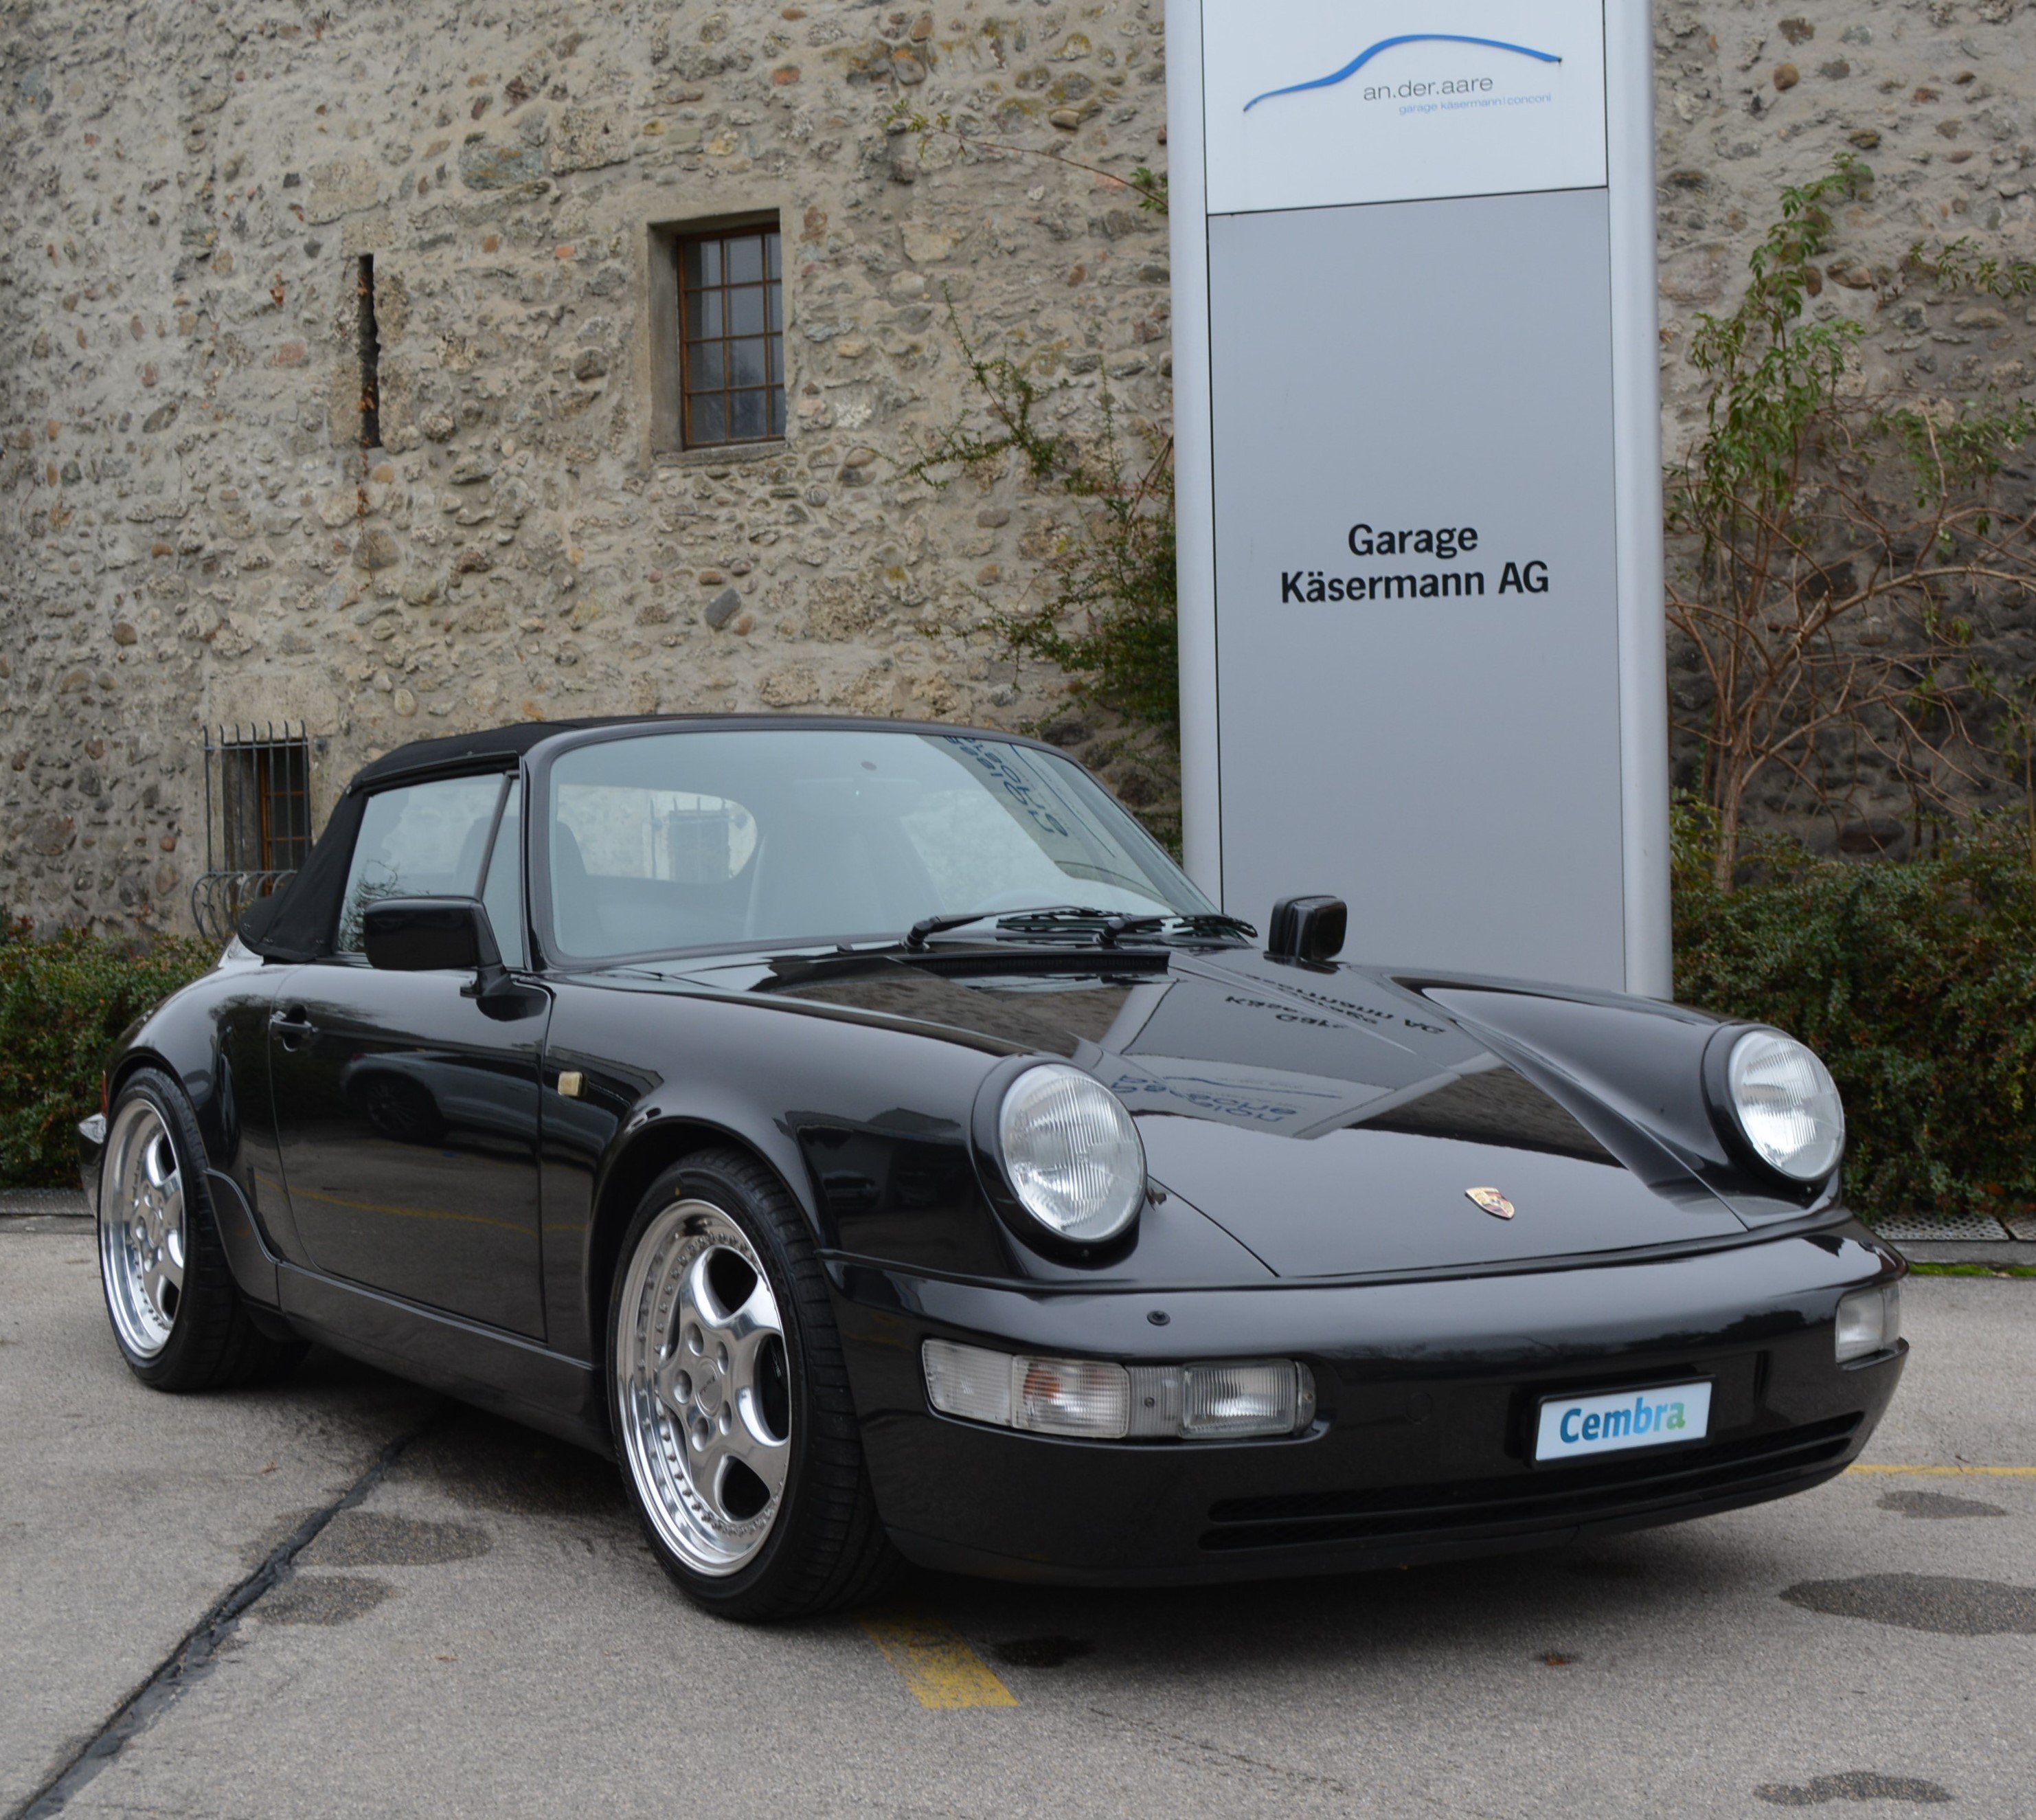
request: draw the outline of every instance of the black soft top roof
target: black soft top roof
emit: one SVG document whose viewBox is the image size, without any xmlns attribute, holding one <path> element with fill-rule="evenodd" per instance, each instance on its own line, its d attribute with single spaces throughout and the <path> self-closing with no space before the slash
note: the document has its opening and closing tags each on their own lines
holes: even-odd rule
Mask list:
<svg viewBox="0 0 2036 1820">
<path fill-rule="evenodd" d="M 520 758 L 538 744 L 563 734 L 636 725 L 646 728 L 698 727 L 807 728 L 836 727 L 989 738 L 1029 746 L 1040 743 L 1021 735 L 958 725 L 868 717 L 816 715 L 679 714 L 590 717 L 564 720 L 525 722 L 438 738 L 412 742 L 392 750 L 363 767 L 349 782 L 345 795 L 353 795 L 393 778 L 443 769 L 509 768 L 506 761 Z"/>
<path fill-rule="evenodd" d="M 391 750 L 362 768 L 350 781 L 349 791 L 361 790 L 390 777 L 443 768 L 455 768 L 466 764 L 521 757 L 541 741 L 562 733 L 598 727 L 635 717 L 609 717 L 561 721 L 530 721 L 441 738 L 412 742 Z"/>
</svg>

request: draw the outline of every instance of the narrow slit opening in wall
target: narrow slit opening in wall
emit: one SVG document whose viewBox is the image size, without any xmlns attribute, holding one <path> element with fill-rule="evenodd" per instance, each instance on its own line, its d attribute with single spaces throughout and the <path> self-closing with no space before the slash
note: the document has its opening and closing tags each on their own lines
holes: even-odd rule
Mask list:
<svg viewBox="0 0 2036 1820">
<path fill-rule="evenodd" d="M 375 308 L 374 255 L 364 254 L 358 259 L 357 287 L 358 300 L 357 335 L 360 368 L 360 444 L 363 448 L 379 447 L 381 442 L 379 405 L 379 333 Z"/>
</svg>

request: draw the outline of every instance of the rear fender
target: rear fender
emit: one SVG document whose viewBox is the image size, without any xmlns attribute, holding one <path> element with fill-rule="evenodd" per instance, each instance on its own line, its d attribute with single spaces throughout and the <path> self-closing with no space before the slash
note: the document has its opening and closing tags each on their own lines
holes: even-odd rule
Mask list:
<svg viewBox="0 0 2036 1820">
<path fill-rule="evenodd" d="M 191 1161 L 202 1167 L 207 1191 L 236 1284 L 251 1301 L 266 1307 L 277 1306 L 279 1296 L 273 1250 L 255 1217 L 241 1121 L 221 1041 L 220 1017 L 232 991 L 226 977 L 215 972 L 186 987 L 123 1033 L 112 1046 L 106 1072 L 108 1107 L 138 1071 L 149 1067 L 168 1077 L 182 1089 L 191 1108 L 206 1154 Z"/>
</svg>

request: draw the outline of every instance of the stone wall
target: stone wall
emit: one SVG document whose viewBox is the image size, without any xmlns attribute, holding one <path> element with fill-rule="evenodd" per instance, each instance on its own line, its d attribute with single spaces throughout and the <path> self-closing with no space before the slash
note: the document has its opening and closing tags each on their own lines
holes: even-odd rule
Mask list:
<svg viewBox="0 0 2036 1820">
<path fill-rule="evenodd" d="M 1698 312 L 1729 309 L 1744 283 L 1746 256 L 1776 213 L 1780 189 L 1815 179 L 1842 152 L 1859 156 L 1876 175 L 1870 198 L 1843 211 L 1827 285 L 1812 309 L 1825 320 L 1847 313 L 1869 327 L 1859 385 L 1924 398 L 1969 395 L 1990 383 L 2023 393 L 2036 365 L 2036 315 L 2026 304 L 1936 295 L 1902 271 L 1912 247 L 1936 252 L 1959 237 L 2026 260 L 2036 254 L 2036 9 L 2013 0 L 1804 0 L 1800 5 L 1661 0 L 1657 7 L 1657 163 L 1665 444 L 1672 459 L 1702 421 L 1699 379 L 1683 357 Z"/>
<path fill-rule="evenodd" d="M 360 762 L 404 739 L 523 717 L 659 710 L 815 708 L 1016 724 L 1051 716 L 1065 685 L 1000 655 L 990 617 L 1034 602 L 1058 508 L 1012 477 L 936 491 L 903 474 L 924 441 L 972 402 L 950 323 L 1030 364 L 1055 425 L 1094 429 L 1105 383 L 1121 416 L 1164 424 L 1169 411 L 1167 239 L 1120 179 L 1165 157 L 1160 0 L 907 6 L 553 0 L 241 6 L 12 0 L 0 5 L 0 899 L 36 918 L 132 930 L 187 925 L 186 892 L 205 863 L 202 729 L 221 722 L 306 722 L 321 810 Z M 2021 387 L 2033 337 L 2022 311 L 1910 296 L 1898 268 L 1911 242 L 1968 232 L 2029 251 L 2032 25 L 2010 2 L 1665 0 L 1659 11 L 1664 371 L 1671 448 L 1700 414 L 1683 350 L 1695 311 L 1729 302 L 1778 188 L 1856 146 L 1883 173 L 1819 306 L 1868 318 L 1876 376 L 1930 394 L 1990 377 Z M 784 234 L 790 428 L 784 444 L 746 454 L 665 455 L 652 448 L 654 227 L 775 209 Z M 380 340 L 379 447 L 361 449 L 357 272 L 372 254 Z M 901 130 L 899 100 L 1004 149 Z"/>
<path fill-rule="evenodd" d="M 2027 299 L 1944 290 L 1909 266 L 1912 249 L 1931 259 L 1958 241 L 2004 260 L 2036 258 L 2036 9 L 2005 0 L 1834 0 L 1789 5 L 1662 0 L 1657 8 L 1657 160 L 1665 451 L 1671 460 L 1686 450 L 1705 420 L 1701 378 L 1686 357 L 1700 312 L 1729 311 L 1744 285 L 1747 255 L 1777 214 L 1781 188 L 1812 180 L 1850 153 L 1875 173 L 1869 195 L 1842 210 L 1810 315 L 1826 321 L 1849 315 L 1865 330 L 1844 390 L 1856 397 L 1937 406 L 1995 392 L 2004 401 L 2028 397 L 2036 360 L 2036 310 Z M 1932 809 L 2000 806 L 2019 799 L 2012 765 L 2001 762 L 1981 705 L 1963 741 L 1939 717 L 1928 740 L 1905 743 L 1887 716 L 1875 716 L 1879 742 L 1832 728 L 1817 758 L 1826 776 L 1812 786 L 1776 765 L 1761 776 L 1745 808 L 1752 824 L 1787 829 L 1820 851 L 1902 856 L 1931 833 Z M 1969 622 L 1977 640 L 1946 670 L 1975 658 L 2008 678 L 2036 676 L 2036 605 L 2012 591 L 1946 591 L 1946 617 Z M 1843 647 L 1869 668 L 1910 639 L 1877 610 L 1848 625 Z M 1694 652 L 1671 641 L 1672 697 L 1685 724 L 1702 721 L 1709 697 Z M 2005 477 L 2002 500 L 2026 515 L 2036 504 L 2027 464 Z M 1697 783 L 1699 749 L 1687 732 L 1675 746 L 1678 782 Z M 1880 490 L 1906 506 L 1912 495 L 1891 470 Z M 1694 551 L 1671 546 L 1671 563 L 1687 565 Z"/>
</svg>

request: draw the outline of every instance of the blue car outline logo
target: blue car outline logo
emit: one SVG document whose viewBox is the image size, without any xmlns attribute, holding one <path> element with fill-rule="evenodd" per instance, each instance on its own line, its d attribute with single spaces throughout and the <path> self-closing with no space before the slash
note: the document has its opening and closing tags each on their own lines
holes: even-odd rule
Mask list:
<svg viewBox="0 0 2036 1820">
<path fill-rule="evenodd" d="M 1264 100 L 1310 90 L 1341 84 L 1383 52 L 1400 46 L 1416 43 L 1438 42 L 1470 44 L 1520 55 L 1546 63 L 1559 64 L 1564 60 L 1558 55 L 1525 46 L 1487 38 L 1454 34 L 1421 33 L 1393 36 L 1374 43 L 1341 68 L 1325 76 L 1256 95 L 1243 105 L 1246 113 Z"/>
</svg>

